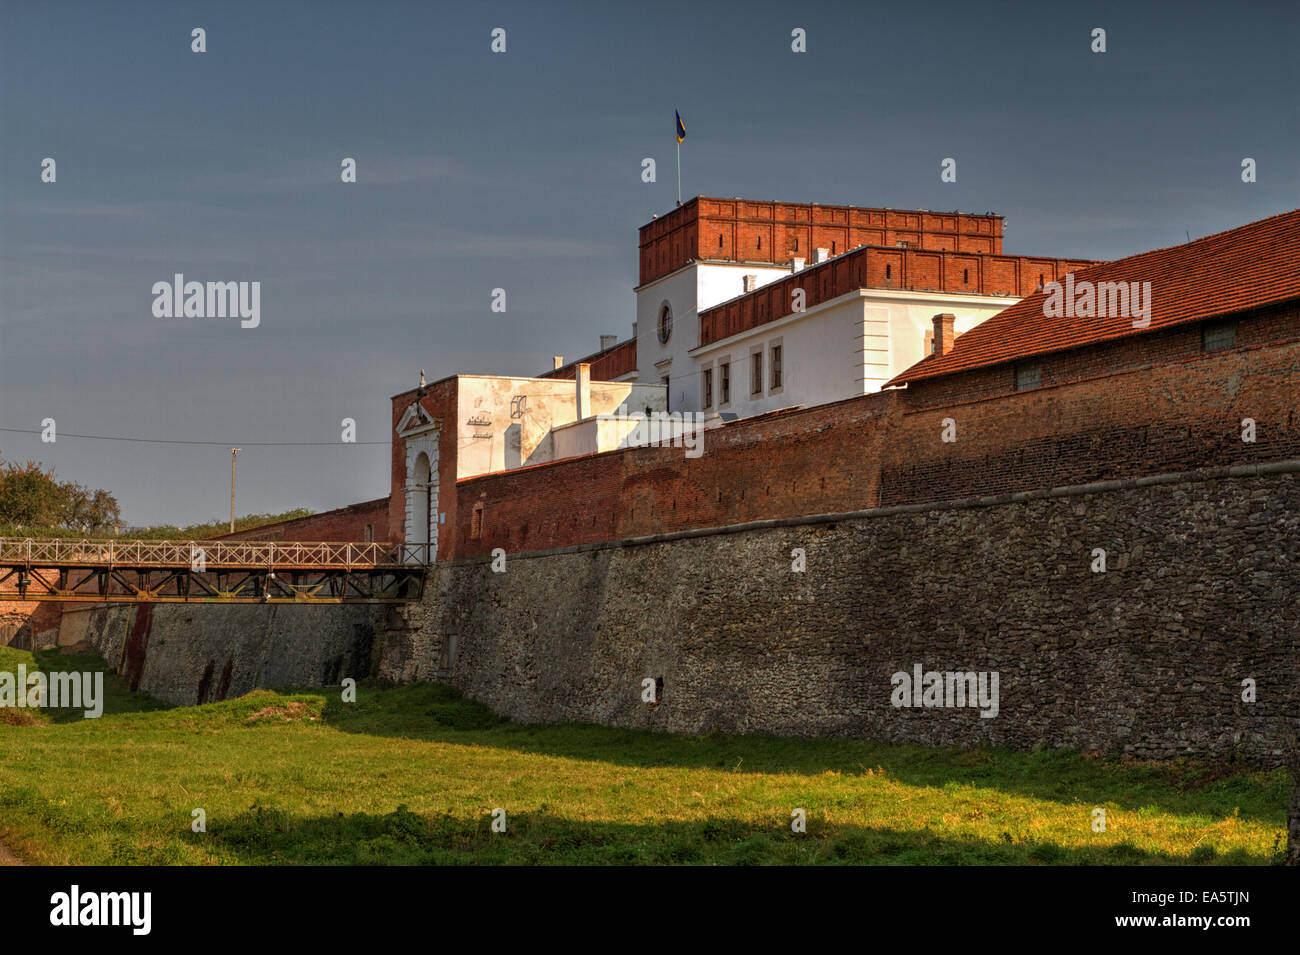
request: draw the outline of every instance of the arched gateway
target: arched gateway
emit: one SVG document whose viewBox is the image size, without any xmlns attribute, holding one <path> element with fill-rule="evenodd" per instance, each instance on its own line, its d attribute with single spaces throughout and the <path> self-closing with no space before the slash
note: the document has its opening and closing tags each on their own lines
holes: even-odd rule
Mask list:
<svg viewBox="0 0 1300 955">
<path fill-rule="evenodd" d="M 407 409 L 396 429 L 398 440 L 402 443 L 405 459 L 405 543 L 404 552 L 406 562 L 433 563 L 437 554 L 438 528 L 438 473 L 440 426 L 417 401 Z"/>
</svg>

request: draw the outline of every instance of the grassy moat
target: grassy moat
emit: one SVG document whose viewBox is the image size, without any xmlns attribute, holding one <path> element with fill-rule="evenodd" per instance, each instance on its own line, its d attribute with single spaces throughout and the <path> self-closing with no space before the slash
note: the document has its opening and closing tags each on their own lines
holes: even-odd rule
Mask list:
<svg viewBox="0 0 1300 955">
<path fill-rule="evenodd" d="M 337 690 L 257 691 L 239 699 L 196 707 L 170 707 L 106 674 L 104 716 L 89 720 L 64 710 L 0 709 L 0 840 L 32 864 L 1264 864 L 1281 862 L 1290 778 L 1286 771 L 1197 762 L 1140 763 L 1057 750 L 1037 753 L 933 748 L 841 740 L 669 735 L 585 725 L 531 726 L 507 722 L 446 686 L 359 687 L 357 704 L 343 704 Z M 101 658 L 0 649 L 0 670 L 104 671 Z M 790 831 L 795 808 L 806 811 L 806 833 Z M 191 832 L 194 809 L 205 810 L 207 832 Z M 1105 809 L 1106 831 L 1093 832 L 1093 811 Z M 505 809 L 505 832 L 493 832 L 493 812 Z"/>
</svg>

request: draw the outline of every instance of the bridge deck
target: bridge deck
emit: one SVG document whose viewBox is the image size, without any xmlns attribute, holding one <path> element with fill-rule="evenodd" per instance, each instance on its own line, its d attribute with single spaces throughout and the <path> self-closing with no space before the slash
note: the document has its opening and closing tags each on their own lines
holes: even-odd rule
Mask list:
<svg viewBox="0 0 1300 955">
<path fill-rule="evenodd" d="M 31 539 L 0 538 L 0 600 L 106 602 L 340 603 L 400 603 L 420 599 L 428 545 L 403 546 L 386 543 L 107 540 Z"/>
</svg>

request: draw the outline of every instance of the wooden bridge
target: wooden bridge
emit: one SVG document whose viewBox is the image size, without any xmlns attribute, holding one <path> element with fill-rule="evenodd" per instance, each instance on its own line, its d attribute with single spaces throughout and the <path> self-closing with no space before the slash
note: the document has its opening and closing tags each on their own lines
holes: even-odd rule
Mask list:
<svg viewBox="0 0 1300 955">
<path fill-rule="evenodd" d="M 153 602 L 216 603 L 404 603 L 420 599 L 429 545 L 396 545 L 381 543 L 359 543 L 220 541 L 22 539 L 0 538 L 0 601 Z"/>
</svg>

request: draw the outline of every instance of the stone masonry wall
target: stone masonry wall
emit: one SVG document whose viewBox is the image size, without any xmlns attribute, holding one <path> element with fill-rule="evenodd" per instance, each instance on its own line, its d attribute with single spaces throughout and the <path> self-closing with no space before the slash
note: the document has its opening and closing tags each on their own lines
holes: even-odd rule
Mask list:
<svg viewBox="0 0 1300 955">
<path fill-rule="evenodd" d="M 83 636 L 126 678 L 132 689 L 141 689 L 174 704 L 190 705 L 236 697 L 256 688 L 337 685 L 346 677 L 363 678 L 371 674 L 372 639 L 383 608 L 369 605 L 324 605 L 142 604 L 99 606 L 89 611 Z"/>
<path fill-rule="evenodd" d="M 941 505 L 912 505 L 804 524 L 788 521 L 624 546 L 592 545 L 532 556 L 511 554 L 503 574 L 477 559 L 432 570 L 423 603 L 393 613 L 377 636 L 378 674 L 398 683 L 446 676 L 462 690 L 516 720 L 543 722 L 582 721 L 692 733 L 715 731 L 816 736 L 844 735 L 923 744 L 1061 745 L 1161 759 L 1186 754 L 1278 762 L 1286 734 L 1300 730 L 1300 463 L 1287 462 Z M 925 670 L 999 672 L 1000 712 L 988 719 L 974 709 L 892 707 L 892 673 Z M 659 704 L 642 703 L 642 680 L 663 680 Z M 1242 702 L 1242 680 L 1257 681 L 1257 703 Z M 1107 572 L 1093 573 L 1094 547 L 1106 550 Z M 806 550 L 806 572 L 792 572 L 793 549 Z"/>
</svg>

